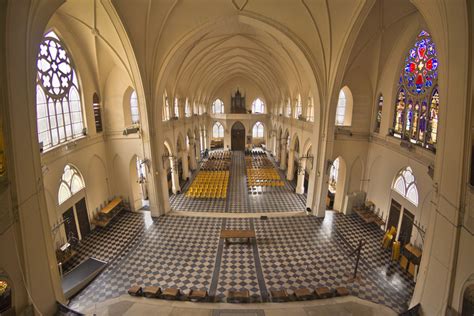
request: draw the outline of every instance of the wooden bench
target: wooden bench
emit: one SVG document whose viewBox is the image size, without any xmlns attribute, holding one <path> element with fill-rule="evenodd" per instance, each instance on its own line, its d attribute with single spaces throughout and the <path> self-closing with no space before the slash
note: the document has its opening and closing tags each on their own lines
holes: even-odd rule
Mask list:
<svg viewBox="0 0 474 316">
<path fill-rule="evenodd" d="M 332 295 L 332 293 L 328 287 L 320 287 L 315 290 L 316 297 L 320 299 L 330 298 Z"/>
<path fill-rule="evenodd" d="M 294 292 L 296 299 L 301 300 L 305 300 L 309 299 L 313 297 L 313 292 L 307 288 L 299 288 L 301 289 L 296 289 Z"/>
<path fill-rule="evenodd" d="M 248 303 L 250 300 L 250 294 L 248 290 L 245 289 L 240 291 L 230 290 L 228 292 L 228 296 L 227 301 L 230 303 Z"/>
<path fill-rule="evenodd" d="M 339 297 L 345 296 L 349 295 L 349 290 L 345 287 L 337 287 L 335 291 L 336 296 Z"/>
<path fill-rule="evenodd" d="M 129 295 L 134 296 L 141 296 L 142 294 L 142 287 L 136 285 L 129 288 L 128 293 Z"/>
<path fill-rule="evenodd" d="M 148 298 L 156 298 L 160 296 L 161 291 L 160 287 L 152 286 L 148 286 L 150 287 L 145 287 L 143 290 L 143 295 Z"/>
<path fill-rule="evenodd" d="M 280 289 L 282 290 L 270 290 L 271 295 L 272 297 L 272 301 L 275 302 L 288 302 L 289 300 L 289 296 L 286 290 L 284 289 Z"/>
<path fill-rule="evenodd" d="M 162 293 L 162 297 L 165 299 L 174 300 L 178 299 L 178 298 L 180 294 L 180 290 L 177 288 L 166 288 Z"/>
<path fill-rule="evenodd" d="M 188 296 L 188 298 L 192 301 L 204 301 L 208 298 L 208 294 L 206 290 L 191 290 Z"/>
<path fill-rule="evenodd" d="M 220 234 L 220 238 L 223 238 L 225 241 L 227 246 L 229 243 L 229 239 L 235 238 L 236 239 L 247 239 L 247 243 L 250 245 L 251 244 L 250 240 L 256 238 L 256 235 L 254 230 L 227 230 L 223 229 Z"/>
</svg>

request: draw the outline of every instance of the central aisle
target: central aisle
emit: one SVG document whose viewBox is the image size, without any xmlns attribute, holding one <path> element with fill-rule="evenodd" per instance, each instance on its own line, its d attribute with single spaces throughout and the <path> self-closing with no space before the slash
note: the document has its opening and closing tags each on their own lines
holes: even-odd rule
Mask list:
<svg viewBox="0 0 474 316">
<path fill-rule="evenodd" d="M 213 198 L 191 198 L 186 196 L 187 191 L 191 185 L 194 178 L 199 174 L 200 170 L 198 169 L 190 180 L 182 189 L 182 193 L 170 196 L 170 203 L 172 211 L 197 212 L 226 213 L 239 213 L 243 214 L 256 213 L 287 212 L 301 212 L 306 210 L 306 199 L 305 195 L 297 195 L 291 183 L 286 180 L 284 173 L 278 170 L 275 162 L 272 157 L 268 157 L 284 186 L 266 187 L 260 186 L 249 188 L 247 184 L 247 177 L 245 155 L 243 151 L 233 151 L 229 170 L 230 174 L 227 195 L 226 199 Z"/>
</svg>

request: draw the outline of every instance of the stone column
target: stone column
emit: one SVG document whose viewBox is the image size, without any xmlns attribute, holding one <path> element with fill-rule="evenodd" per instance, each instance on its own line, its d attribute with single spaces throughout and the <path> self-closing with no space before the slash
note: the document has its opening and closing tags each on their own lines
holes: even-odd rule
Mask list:
<svg viewBox="0 0 474 316">
<path fill-rule="evenodd" d="M 195 170 L 197 169 L 197 165 L 195 147 L 195 142 L 194 140 L 190 140 L 189 148 L 190 158 L 190 166 L 191 170 Z"/>
<path fill-rule="evenodd" d="M 288 159 L 288 165 L 287 176 L 286 176 L 289 181 L 293 180 L 294 176 L 294 164 L 295 166 L 294 159 L 294 151 L 292 148 L 289 152 Z"/>
<path fill-rule="evenodd" d="M 177 162 L 175 158 L 171 157 L 170 158 L 171 171 L 172 179 L 172 191 L 175 195 L 176 194 L 181 190 L 179 182 L 179 175 L 177 166 Z"/>
<path fill-rule="evenodd" d="M 295 192 L 298 194 L 303 194 L 304 192 L 304 188 L 305 170 L 305 163 L 301 163 L 300 170 L 299 168 L 297 179 L 297 184 Z M 298 165 L 297 167 L 299 167 Z"/>
<path fill-rule="evenodd" d="M 187 150 L 183 150 L 181 153 L 182 163 L 183 172 L 182 175 L 182 179 L 185 180 L 189 178 L 189 169 L 188 156 L 188 152 Z"/>
<path fill-rule="evenodd" d="M 282 143 L 280 154 L 281 154 L 280 161 L 280 168 L 281 170 L 285 170 L 286 166 L 286 145 L 285 147 Z"/>
</svg>

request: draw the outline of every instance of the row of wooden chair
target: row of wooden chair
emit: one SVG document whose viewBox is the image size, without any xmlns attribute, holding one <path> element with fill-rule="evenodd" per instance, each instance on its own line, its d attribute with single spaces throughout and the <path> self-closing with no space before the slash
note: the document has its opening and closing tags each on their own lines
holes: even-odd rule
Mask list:
<svg viewBox="0 0 474 316">
<path fill-rule="evenodd" d="M 157 298 L 171 300 L 178 300 L 201 301 L 208 301 L 209 299 L 207 290 L 190 290 L 189 293 L 183 293 L 180 289 L 176 288 L 167 288 L 162 291 L 160 287 L 154 286 L 143 287 L 136 285 L 128 289 L 128 294 L 132 296 L 143 296 L 149 298 Z"/>
<path fill-rule="evenodd" d="M 158 298 L 170 300 L 184 300 L 206 302 L 211 300 L 206 289 L 191 290 L 187 293 L 181 292 L 181 290 L 177 288 L 167 288 L 162 291 L 160 287 L 154 286 L 143 287 L 135 285 L 128 290 L 128 294 L 132 296 L 143 296 L 149 298 Z M 271 300 L 274 302 L 286 302 L 298 300 L 325 299 L 329 298 L 346 296 L 350 294 L 349 290 L 345 287 L 338 287 L 332 290 L 327 287 L 320 287 L 313 290 L 306 288 L 301 288 L 294 290 L 291 296 L 286 289 L 270 290 Z M 232 303 L 249 303 L 251 299 L 250 292 L 246 289 L 241 290 L 229 290 L 227 294 L 227 302 Z"/>
<path fill-rule="evenodd" d="M 209 152 L 208 160 L 221 159 L 226 159 L 230 160 L 232 155 L 232 153 L 231 151 L 223 150 L 216 150 Z"/>
</svg>

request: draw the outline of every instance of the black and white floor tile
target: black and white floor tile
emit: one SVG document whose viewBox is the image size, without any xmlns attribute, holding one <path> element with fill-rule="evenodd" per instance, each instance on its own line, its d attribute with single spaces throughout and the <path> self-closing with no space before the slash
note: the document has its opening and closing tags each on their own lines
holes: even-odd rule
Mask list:
<svg viewBox="0 0 474 316">
<path fill-rule="evenodd" d="M 218 218 L 167 216 L 155 219 L 151 225 L 147 225 L 142 215 L 142 223 L 137 225 L 135 214 L 121 218 L 125 226 L 141 227 L 137 233 L 129 239 L 101 275 L 71 301 L 71 307 L 80 311 L 93 304 L 124 294 L 131 285 L 138 284 L 145 286 L 176 287 L 182 290 L 205 289 L 218 301 L 224 301 L 228 290 L 248 289 L 255 301 L 265 301 L 267 290 L 284 288 L 292 290 L 303 287 L 314 289 L 321 286 L 336 287 L 342 285 L 348 287 L 353 294 L 367 300 L 386 305 L 398 312 L 403 311 L 413 292 L 414 284 L 406 274 L 389 261 L 390 254 L 380 250 L 381 233 L 378 228 L 359 221 L 357 217 L 344 215 L 328 211 L 324 219 L 307 216 L 299 216 L 263 219 L 235 218 Z M 257 241 L 251 244 L 232 244 L 225 246 L 219 238 L 219 233 L 222 228 L 256 229 Z M 358 281 L 351 281 L 355 258 L 350 256 L 360 237 L 366 241 L 359 270 Z M 113 243 L 120 236 L 112 234 L 108 240 Z M 91 248 L 90 252 L 105 251 Z M 92 239 L 100 235 L 90 235 Z"/>
</svg>

